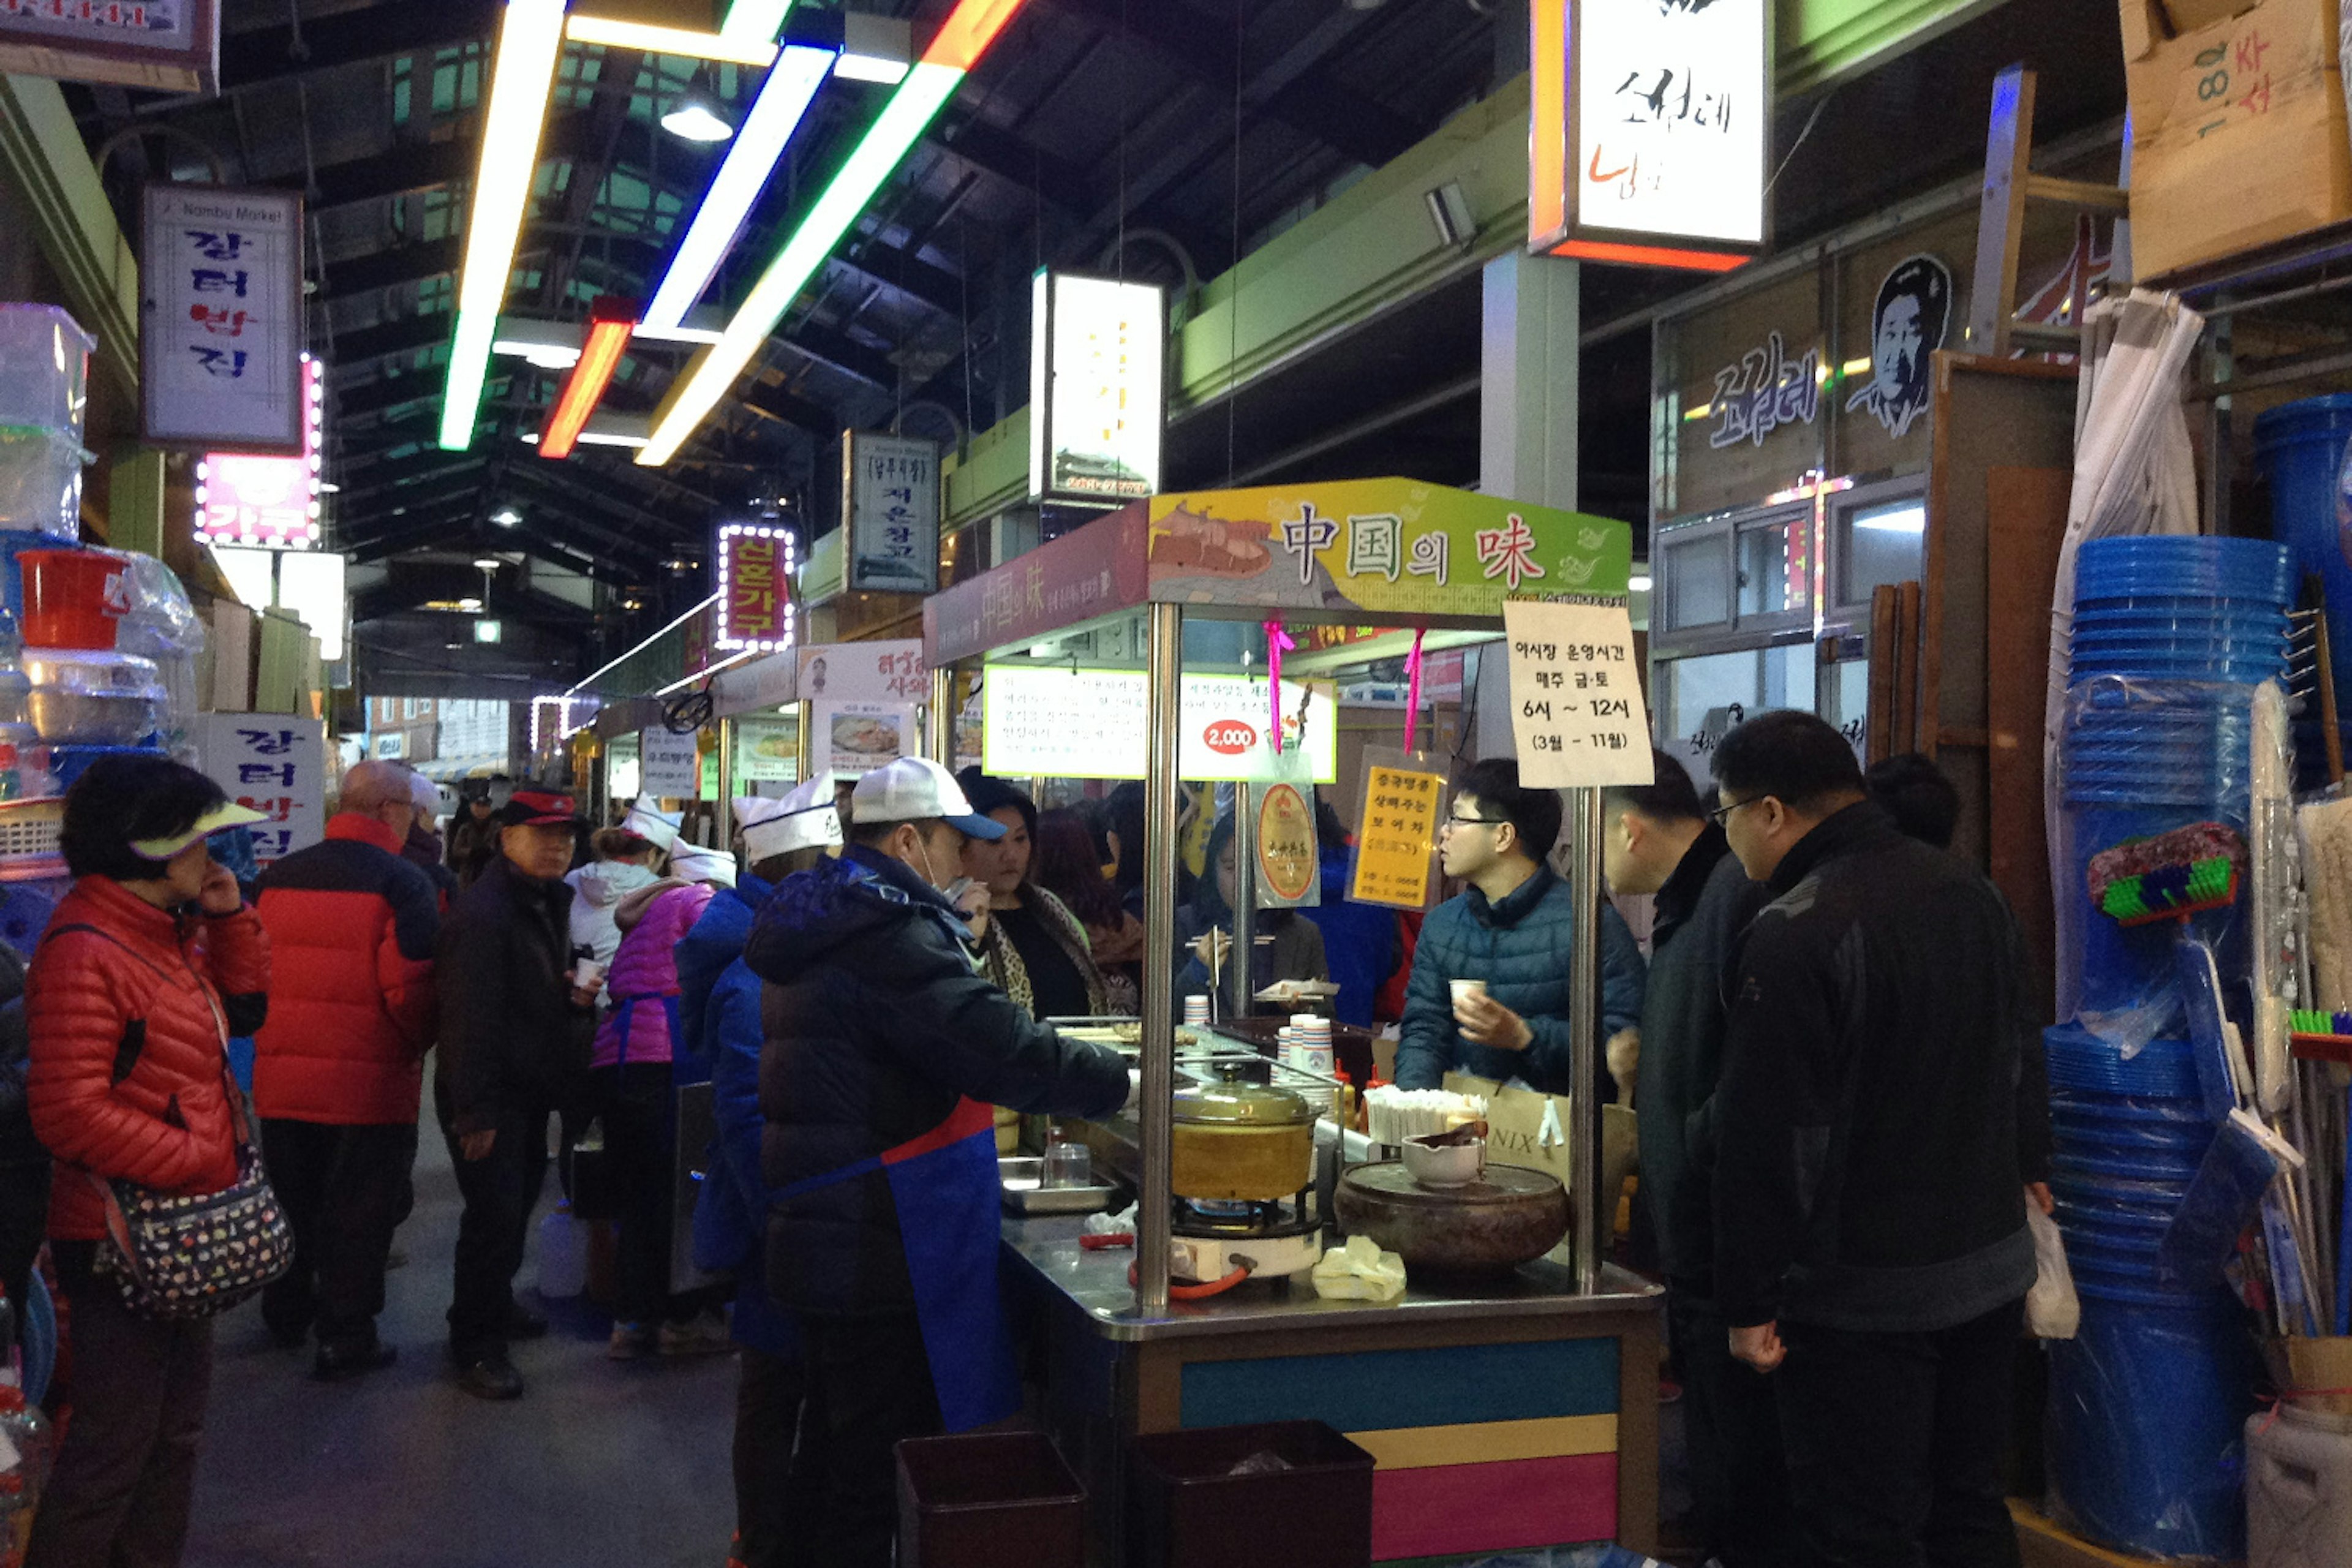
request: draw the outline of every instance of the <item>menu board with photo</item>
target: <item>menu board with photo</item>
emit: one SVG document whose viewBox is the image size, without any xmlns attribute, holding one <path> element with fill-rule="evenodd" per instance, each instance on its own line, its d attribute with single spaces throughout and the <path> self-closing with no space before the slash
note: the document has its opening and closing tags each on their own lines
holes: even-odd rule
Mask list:
<svg viewBox="0 0 2352 1568">
<path fill-rule="evenodd" d="M 855 701 L 816 701 L 812 708 L 812 748 L 838 776 L 858 777 L 903 756 L 919 754 L 915 705 Z"/>
<path fill-rule="evenodd" d="M 748 718 L 736 720 L 734 762 L 736 778 L 747 782 L 790 783 L 798 780 L 798 724 L 793 720 Z"/>
</svg>

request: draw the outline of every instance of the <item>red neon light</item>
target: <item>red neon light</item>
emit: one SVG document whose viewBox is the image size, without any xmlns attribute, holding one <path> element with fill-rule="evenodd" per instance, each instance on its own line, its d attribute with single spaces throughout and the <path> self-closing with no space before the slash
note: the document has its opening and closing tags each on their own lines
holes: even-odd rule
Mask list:
<svg viewBox="0 0 2352 1568">
<path fill-rule="evenodd" d="M 971 69 L 1003 29 L 1022 8 L 1025 0 L 961 0 L 922 55 L 922 64 L 943 65 L 965 71 Z"/>
<path fill-rule="evenodd" d="M 543 425 L 538 453 L 541 458 L 561 459 L 570 456 L 580 434 L 614 374 L 633 331 L 636 309 L 634 302 L 601 296 L 592 308 L 591 323 L 582 354 Z"/>
<path fill-rule="evenodd" d="M 1570 240 L 1555 247 L 1549 254 L 1585 260 L 1719 273 L 1727 272 L 1747 264 L 1752 258 L 1742 255 L 1591 240 Z"/>
</svg>

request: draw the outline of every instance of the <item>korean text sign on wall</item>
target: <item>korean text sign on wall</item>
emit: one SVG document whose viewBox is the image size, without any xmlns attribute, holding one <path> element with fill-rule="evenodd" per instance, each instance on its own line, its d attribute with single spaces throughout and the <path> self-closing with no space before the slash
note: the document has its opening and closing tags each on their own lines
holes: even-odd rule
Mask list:
<svg viewBox="0 0 2352 1568">
<path fill-rule="evenodd" d="M 844 437 L 845 519 L 848 531 L 847 588 L 927 594 L 937 590 L 940 509 L 940 468 L 938 444 L 920 438 L 852 432 Z"/>
<path fill-rule="evenodd" d="M 0 0 L 0 72 L 118 84 L 157 90 L 212 94 L 218 86 L 219 8 L 215 0 Z"/>
<path fill-rule="evenodd" d="M 786 530 L 760 524 L 729 523 L 719 528 L 714 553 L 718 593 L 716 648 L 722 651 L 751 649 L 772 652 L 788 647 L 793 640 L 795 612 L 790 597 L 789 580 L 793 563 L 792 537 Z"/>
<path fill-rule="evenodd" d="M 323 837 L 327 747 L 322 721 L 255 713 L 221 713 L 200 715 L 200 749 L 205 773 L 235 801 L 265 816 L 249 828 L 257 862 L 265 868 L 293 852 L 320 842 Z"/>
<path fill-rule="evenodd" d="M 1160 486 L 1164 419 L 1165 300 L 1158 286 L 1041 271 L 1034 277 L 1030 497 L 1117 505 L 1151 495 Z"/>
<path fill-rule="evenodd" d="M 1529 248 L 1583 258 L 1717 271 L 1738 267 L 1765 242 L 1765 184 L 1773 80 L 1769 0 L 1536 0 L 1533 9 Z"/>
<path fill-rule="evenodd" d="M 308 409 L 302 380 L 302 201 L 299 195 L 278 191 L 157 184 L 145 188 L 141 265 L 143 436 L 152 443 L 301 456 Z"/>
</svg>

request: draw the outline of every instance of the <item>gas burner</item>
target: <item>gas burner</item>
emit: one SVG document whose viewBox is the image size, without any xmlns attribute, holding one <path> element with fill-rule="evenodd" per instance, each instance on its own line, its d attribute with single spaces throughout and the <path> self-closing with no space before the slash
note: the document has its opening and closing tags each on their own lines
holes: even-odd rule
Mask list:
<svg viewBox="0 0 2352 1568">
<path fill-rule="evenodd" d="M 1176 1198 L 1171 1228 L 1173 1235 L 1221 1240 L 1259 1237 L 1296 1237 L 1318 1231 L 1322 1222 L 1303 1193 L 1293 1198 L 1269 1201 L 1229 1201 Z"/>
</svg>

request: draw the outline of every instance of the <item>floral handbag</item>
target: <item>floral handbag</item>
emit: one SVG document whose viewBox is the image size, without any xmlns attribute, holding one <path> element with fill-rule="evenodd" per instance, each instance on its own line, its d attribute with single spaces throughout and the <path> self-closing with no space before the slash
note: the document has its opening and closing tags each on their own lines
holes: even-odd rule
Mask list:
<svg viewBox="0 0 2352 1568">
<path fill-rule="evenodd" d="M 215 1315 L 247 1300 L 289 1268 L 292 1260 L 292 1233 L 253 1142 L 243 1095 L 231 1084 L 239 1176 L 227 1188 L 194 1197 L 168 1193 L 126 1180 L 92 1177 L 104 1194 L 108 1245 L 101 1252 L 101 1267 L 113 1275 L 127 1307 L 142 1317 L 192 1320 Z"/>
</svg>

